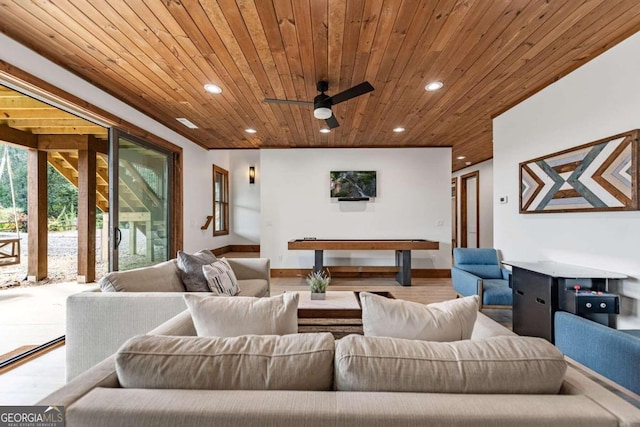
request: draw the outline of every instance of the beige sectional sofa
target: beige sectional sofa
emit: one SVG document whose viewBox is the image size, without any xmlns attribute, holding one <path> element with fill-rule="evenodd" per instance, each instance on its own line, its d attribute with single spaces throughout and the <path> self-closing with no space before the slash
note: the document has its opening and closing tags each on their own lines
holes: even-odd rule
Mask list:
<svg viewBox="0 0 640 427">
<path fill-rule="evenodd" d="M 122 388 L 116 368 L 116 355 L 113 355 L 41 401 L 40 405 L 65 405 L 67 426 L 133 426 L 139 427 L 150 426 L 261 426 L 401 426 L 565 426 L 640 426 L 640 411 L 582 374 L 570 364 L 557 394 L 501 394 L 431 393 L 368 391 L 219 390 Z M 148 333 L 152 335 L 179 336 L 195 336 L 196 332 L 190 312 L 184 311 Z M 513 333 L 479 313 L 472 334 L 473 340 Z M 337 369 L 324 373 L 333 384 L 341 382 L 333 376 L 344 375 Z M 381 374 L 372 370 L 366 374 L 374 377 Z M 280 375 L 291 375 L 286 368 Z"/>
<path fill-rule="evenodd" d="M 110 356 L 129 338 L 147 332 L 186 309 L 183 297 L 185 292 L 178 271 L 175 259 L 154 266 L 121 272 L 110 273 L 101 280 L 101 286 L 105 291 L 98 287 L 68 297 L 66 303 L 66 373 L 68 381 Z M 270 295 L 270 264 L 267 258 L 229 258 L 228 261 L 237 277 L 240 288 L 240 295 L 262 297 Z"/>
</svg>

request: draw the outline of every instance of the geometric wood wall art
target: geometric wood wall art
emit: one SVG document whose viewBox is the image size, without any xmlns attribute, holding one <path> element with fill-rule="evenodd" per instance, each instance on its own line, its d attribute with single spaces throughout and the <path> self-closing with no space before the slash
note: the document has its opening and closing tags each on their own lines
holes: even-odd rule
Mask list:
<svg viewBox="0 0 640 427">
<path fill-rule="evenodd" d="M 520 163 L 520 213 L 543 213 L 593 211 L 639 210 L 638 173 L 638 149 L 640 130 L 634 130 L 535 159 Z"/>
</svg>

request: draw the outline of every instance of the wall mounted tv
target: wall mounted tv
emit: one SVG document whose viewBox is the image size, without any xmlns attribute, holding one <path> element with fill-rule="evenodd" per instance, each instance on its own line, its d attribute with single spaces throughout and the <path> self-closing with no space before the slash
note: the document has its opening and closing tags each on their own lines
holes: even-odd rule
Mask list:
<svg viewBox="0 0 640 427">
<path fill-rule="evenodd" d="M 341 201 L 360 200 L 366 200 L 376 197 L 377 181 L 376 171 L 330 171 L 330 197 L 337 198 Z"/>
</svg>

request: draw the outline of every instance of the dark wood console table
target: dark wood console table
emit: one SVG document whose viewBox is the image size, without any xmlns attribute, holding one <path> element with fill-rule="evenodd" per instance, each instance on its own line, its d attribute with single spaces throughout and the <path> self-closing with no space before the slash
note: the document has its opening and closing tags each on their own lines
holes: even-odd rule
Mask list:
<svg viewBox="0 0 640 427">
<path fill-rule="evenodd" d="M 296 239 L 288 242 L 288 250 L 315 250 L 315 260 L 314 271 L 323 271 L 323 250 L 395 250 L 396 255 L 395 262 L 399 269 L 396 275 L 396 280 L 403 286 L 411 286 L 411 250 L 435 250 L 439 249 L 439 242 L 420 239 L 372 240 L 354 240 Z"/>
<path fill-rule="evenodd" d="M 599 304 L 577 311 L 570 309 L 569 297 L 575 297 L 574 286 L 579 286 L 581 290 L 585 290 L 597 292 L 607 292 L 610 284 L 628 277 L 626 275 L 602 270 L 552 262 L 530 262 L 504 261 L 503 264 L 512 266 L 513 310 L 513 331 L 519 335 L 542 337 L 553 343 L 554 339 L 554 313 L 559 310 L 569 311 L 611 327 L 615 327 L 615 315 L 606 310 L 600 309 Z M 597 298 L 601 297 L 606 300 L 607 295 L 593 295 Z"/>
</svg>

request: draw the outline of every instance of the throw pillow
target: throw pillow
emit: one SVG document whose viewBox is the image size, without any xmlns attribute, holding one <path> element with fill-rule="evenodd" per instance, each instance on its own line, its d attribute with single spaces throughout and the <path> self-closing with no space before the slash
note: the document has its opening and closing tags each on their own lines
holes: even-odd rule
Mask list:
<svg viewBox="0 0 640 427">
<path fill-rule="evenodd" d="M 362 317 L 364 336 L 382 336 L 398 338 L 434 341 L 452 341 L 470 339 L 478 311 L 478 295 L 426 305 L 414 302 L 392 299 L 361 291 L 360 296 L 362 308 Z"/>
<path fill-rule="evenodd" d="M 177 258 L 177 263 L 180 274 L 180 276 L 185 288 L 189 292 L 209 292 L 209 288 L 203 273 L 202 268 L 203 265 L 210 264 L 216 261 L 217 259 L 209 250 L 203 250 L 193 254 L 188 254 L 182 251 L 178 251 Z"/>
<path fill-rule="evenodd" d="M 186 337 L 142 335 L 128 340 L 118 351 L 116 357 L 116 371 L 120 385 L 124 388 L 162 389 L 255 390 L 302 390 L 331 391 L 333 380 L 334 337 L 329 333 L 311 333 L 280 336 L 273 335 L 265 336 L 246 335 L 238 337 L 217 338 L 211 337 Z"/>
<path fill-rule="evenodd" d="M 562 384 L 567 366 L 562 353 L 546 340 L 532 337 L 504 336 L 493 337 L 482 340 L 467 340 L 452 342 L 437 342 L 351 335 L 336 341 L 335 354 L 335 388 L 340 391 L 366 391 L 493 394 L 557 394 Z"/>
<path fill-rule="evenodd" d="M 235 296 L 239 294 L 240 290 L 237 279 L 231 267 L 225 258 L 223 258 L 210 264 L 201 267 L 210 291 L 217 295 Z"/>
<path fill-rule="evenodd" d="M 267 298 L 244 297 L 220 298 L 222 297 L 190 294 L 184 294 L 185 302 L 192 316 L 195 328 L 198 336 L 207 336 L 228 337 L 244 335 L 281 335 L 297 333 L 297 308 L 300 294 L 287 292 L 283 294 Z"/>
<path fill-rule="evenodd" d="M 175 260 L 169 260 L 155 265 L 131 270 L 111 272 L 102 277 L 98 283 L 102 292 L 184 292 L 185 288 L 179 276 Z"/>
</svg>

